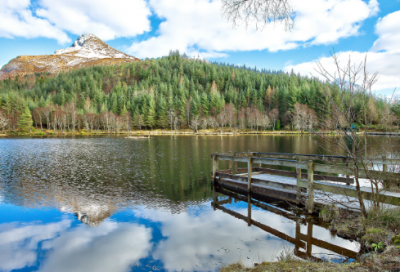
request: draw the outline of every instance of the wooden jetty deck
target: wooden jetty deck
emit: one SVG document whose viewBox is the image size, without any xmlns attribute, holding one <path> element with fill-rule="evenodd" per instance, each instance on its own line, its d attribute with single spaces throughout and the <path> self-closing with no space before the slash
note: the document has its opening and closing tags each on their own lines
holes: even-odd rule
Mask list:
<svg viewBox="0 0 400 272">
<path fill-rule="evenodd" d="M 214 201 L 210 204 L 215 208 L 246 222 L 248 226 L 253 225 L 279 238 L 287 241 L 295 245 L 294 254 L 299 257 L 305 259 L 312 259 L 315 261 L 321 262 L 325 261 L 312 255 L 312 247 L 315 246 L 319 247 L 349 258 L 356 259 L 360 256 L 360 252 L 353 251 L 325 241 L 317 238 L 313 237 L 313 226 L 316 225 L 327 229 L 329 224 L 324 224 L 314 220 L 311 218 L 303 218 L 299 215 L 274 206 L 267 201 L 250 199 L 236 191 L 231 191 L 219 188 L 214 189 Z M 295 237 L 292 237 L 284 233 L 265 224 L 252 219 L 251 206 L 253 205 L 273 213 L 277 214 L 290 220 L 295 222 Z M 222 205 L 232 203 L 233 198 L 236 201 L 248 202 L 248 212 L 247 216 L 231 210 Z M 307 234 L 301 233 L 300 225 L 307 225 Z M 218 194 L 229 198 L 222 200 L 218 199 Z"/>
<path fill-rule="evenodd" d="M 352 177 L 353 169 L 346 165 L 350 159 L 342 156 L 328 156 L 305 154 L 268 153 L 250 152 L 236 153 L 232 154 L 212 154 L 213 166 L 212 178 L 214 184 L 230 189 L 234 188 L 250 195 L 254 193 L 273 197 L 298 204 L 304 204 L 310 213 L 314 212 L 315 205 L 322 205 L 330 203 L 345 203 L 348 208 L 357 208 L 357 191 L 353 185 L 354 181 Z M 396 159 L 374 159 L 374 163 L 383 164 L 383 171 L 371 170 L 365 171 L 360 169 L 358 177 L 363 178 L 373 175 L 377 178 L 388 179 L 396 182 L 400 181 L 400 173 L 387 173 L 387 165 L 400 165 L 400 160 Z M 379 196 L 380 202 L 392 205 L 400 206 L 400 193 L 380 191 Z M 366 205 L 376 198 L 371 187 L 361 187 L 362 196 L 366 201 Z M 287 171 L 261 167 L 266 165 L 280 166 L 293 168 L 297 171 Z M 230 161 L 229 169 L 218 170 L 218 161 Z M 238 163 L 247 163 L 247 168 L 237 168 Z M 315 170 L 322 173 L 331 173 L 330 175 L 314 174 Z M 332 174 L 340 174 L 345 176 L 332 176 Z M 331 164 L 317 163 L 319 162 L 327 162 Z M 307 169 L 307 174 L 301 171 Z M 256 163 L 260 167 L 253 167 Z"/>
</svg>

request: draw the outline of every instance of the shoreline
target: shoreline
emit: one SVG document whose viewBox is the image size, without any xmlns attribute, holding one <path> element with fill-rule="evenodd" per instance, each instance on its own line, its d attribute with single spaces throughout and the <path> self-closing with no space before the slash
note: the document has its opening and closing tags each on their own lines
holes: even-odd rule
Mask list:
<svg viewBox="0 0 400 272">
<path fill-rule="evenodd" d="M 267 136 L 284 135 L 325 135 L 338 136 L 339 134 L 335 131 L 316 131 L 312 132 L 306 131 L 292 131 L 288 130 L 266 131 L 234 131 L 228 130 L 223 132 L 211 130 L 200 130 L 196 132 L 187 129 L 175 131 L 158 129 L 156 130 L 142 130 L 122 131 L 118 133 L 114 132 L 100 131 L 96 131 L 76 130 L 75 132 L 69 131 L 61 131 L 33 129 L 31 132 L 11 131 L 6 131 L 0 134 L 0 137 L 15 136 L 52 136 L 56 137 L 73 136 L 119 136 L 117 135 L 126 136 L 170 135 L 203 136 L 232 136 L 255 135 Z M 400 132 L 366 132 L 367 135 L 376 136 L 400 136 Z M 357 135 L 365 135 L 364 131 L 356 132 Z"/>
</svg>

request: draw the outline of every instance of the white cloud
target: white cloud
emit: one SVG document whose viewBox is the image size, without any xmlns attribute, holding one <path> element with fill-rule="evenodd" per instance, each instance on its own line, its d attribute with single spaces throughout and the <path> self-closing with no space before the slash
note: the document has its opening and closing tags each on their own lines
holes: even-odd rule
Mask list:
<svg viewBox="0 0 400 272">
<path fill-rule="evenodd" d="M 145 0 L 71 0 L 67 1 L 59 0 L 39 0 L 35 6 L 37 9 L 33 11 L 33 6 L 30 0 L 2 0 L 0 3 L 0 37 L 12 38 L 15 37 L 34 38 L 41 37 L 56 39 L 59 43 L 63 44 L 71 41 L 66 32 L 80 35 L 84 33 L 92 33 L 105 40 L 114 39 L 120 37 L 132 37 L 150 30 L 150 22 L 148 18 L 151 13 L 149 8 Z"/>
<path fill-rule="evenodd" d="M 77 272 L 82 271 L 111 271 L 120 272 L 129 271 L 129 268 L 143 258 L 147 256 L 152 246 L 150 241 L 152 237 L 151 230 L 143 226 L 136 224 L 118 223 L 107 220 L 97 227 L 88 229 L 87 227 L 83 226 L 77 228 L 72 231 L 64 233 L 59 237 L 51 241 L 44 243 L 44 247 L 52 249 L 52 253 L 49 254 L 45 263 L 39 270 L 43 272 L 48 271 L 73 271 Z"/>
<path fill-rule="evenodd" d="M 4 1 L 0 1 L 0 37 L 11 38 L 16 37 L 33 38 L 40 37 L 53 38 L 62 43 L 71 41 L 63 31 L 49 23 L 47 20 L 33 16 L 32 12 L 30 9 L 30 0 L 6 0 Z"/>
<path fill-rule="evenodd" d="M 39 225 L 17 226 L 14 224 L 0 224 L 0 271 L 10 271 L 16 269 L 20 269 L 34 265 L 37 260 L 37 256 L 36 252 L 39 242 L 56 237 L 61 231 L 65 231 L 70 225 L 70 220 L 63 220 L 59 222 Z"/>
<path fill-rule="evenodd" d="M 371 50 L 373 51 L 388 50 L 386 51 L 396 52 L 400 51 L 400 32 L 399 28 L 400 24 L 400 11 L 397 11 L 390 14 L 379 20 L 376 26 L 376 33 L 380 37 L 375 41 Z"/>
<path fill-rule="evenodd" d="M 138 224 L 119 223 L 107 220 L 95 228 L 88 228 L 85 224 L 71 229 L 71 220 L 65 219 L 59 222 L 47 224 L 38 224 L 23 226 L 19 226 L 15 224 L 0 224 L 0 271 L 10 271 L 14 269 L 20 269 L 36 265 L 38 260 L 37 251 L 47 251 L 46 258 L 38 271 L 99 271 L 106 271 L 125 272 L 142 258 L 146 257 L 152 247 L 151 241 L 152 235 L 150 229 Z"/>
<path fill-rule="evenodd" d="M 157 57 L 168 54 L 169 49 L 176 49 L 187 52 L 189 56 L 204 52 L 210 57 L 217 56 L 225 51 L 235 51 L 260 50 L 267 49 L 271 51 L 286 50 L 296 48 L 300 46 L 335 43 L 341 38 L 358 34 L 360 23 L 377 12 L 378 4 L 376 0 L 370 0 L 368 4 L 361 0 L 315 0 L 293 1 L 296 14 L 294 29 L 289 32 L 284 30 L 284 25 L 279 23 L 269 25 L 261 32 L 251 27 L 246 30 L 243 26 L 232 30 L 232 25 L 222 18 L 220 13 L 221 1 L 195 0 L 187 0 L 183 2 L 178 0 L 150 0 L 150 4 L 156 15 L 166 20 L 159 25 L 158 36 L 141 42 L 135 43 L 130 47 L 129 52 L 138 57 Z"/>
<path fill-rule="evenodd" d="M 380 36 L 375 42 L 370 52 L 347 51 L 337 53 L 337 54 L 342 65 L 346 64 L 349 58 L 349 56 L 354 63 L 358 64 L 362 62 L 367 54 L 367 71 L 371 74 L 378 72 L 379 76 L 378 82 L 374 86 L 373 90 L 384 91 L 379 93 L 390 95 L 394 88 L 400 88 L 400 66 L 398 65 L 400 62 L 400 50 L 398 45 L 400 42 L 400 30 L 398 26 L 400 23 L 400 12 L 398 11 L 386 16 L 378 21 L 376 25 L 376 33 Z M 295 65 L 287 65 L 284 70 L 288 71 L 292 69 L 297 73 L 298 72 L 303 75 L 308 75 L 312 74 L 321 78 L 315 70 L 318 60 L 332 74 L 335 68 L 331 57 L 321 57 L 319 59 Z"/>
<path fill-rule="evenodd" d="M 274 261 L 281 251 L 294 248 L 294 245 L 280 239 L 256 226 L 248 227 L 246 222 L 219 210 L 214 211 L 209 208 L 208 202 L 208 211 L 196 216 L 187 213 L 171 214 L 167 211 L 146 209 L 133 211 L 137 217 L 143 217 L 156 222 L 160 222 L 163 238 L 155 247 L 152 257 L 157 260 L 161 260 L 166 270 L 171 271 L 215 271 L 223 264 L 229 264 L 241 260 L 243 264 L 248 266 L 265 261 Z M 252 219 L 275 229 L 291 237 L 295 238 L 295 223 L 276 214 L 257 208 L 252 207 Z M 357 250 L 358 244 L 338 238 L 333 241 L 330 234 L 325 228 L 314 227 L 314 237 L 324 237 L 328 241 L 340 246 L 353 250 Z M 225 206 L 247 217 L 247 208 L 238 210 L 236 205 Z M 313 246 L 313 253 L 323 252 L 318 248 Z"/>
<path fill-rule="evenodd" d="M 71 0 L 67 1 L 61 0 L 42 0 L 39 2 L 41 7 L 36 11 L 39 16 L 45 18 L 51 23 L 55 25 L 58 29 L 79 35 L 85 33 L 92 33 L 96 35 L 100 38 L 106 40 L 114 39 L 118 37 L 132 37 L 150 30 L 150 22 L 148 17 L 151 13 L 149 8 L 144 0 Z"/>
</svg>

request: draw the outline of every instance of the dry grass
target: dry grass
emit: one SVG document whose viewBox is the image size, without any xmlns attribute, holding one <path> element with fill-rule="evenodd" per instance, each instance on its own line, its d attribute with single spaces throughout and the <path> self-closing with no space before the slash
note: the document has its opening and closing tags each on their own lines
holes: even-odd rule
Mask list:
<svg viewBox="0 0 400 272">
<path fill-rule="evenodd" d="M 365 271 L 371 271 L 371 269 L 364 267 L 357 263 L 348 264 L 322 263 L 311 262 L 307 261 L 295 260 L 289 260 L 291 261 L 269 262 L 265 262 L 251 268 L 245 267 L 243 264 L 239 263 L 232 264 L 228 266 L 223 267 L 219 270 L 222 272 L 236 272 L 243 271 L 266 272 L 264 271 L 272 272 L 285 271 L 289 272 L 294 271 L 304 272 L 308 271 L 312 272 L 327 271 L 341 271 L 345 272 L 350 271 L 354 272 Z"/>
</svg>

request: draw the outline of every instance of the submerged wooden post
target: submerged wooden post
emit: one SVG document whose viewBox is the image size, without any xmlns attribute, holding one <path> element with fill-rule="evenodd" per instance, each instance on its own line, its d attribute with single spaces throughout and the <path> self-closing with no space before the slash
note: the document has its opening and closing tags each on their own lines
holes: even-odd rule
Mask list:
<svg viewBox="0 0 400 272">
<path fill-rule="evenodd" d="M 297 193 L 296 198 L 297 204 L 300 204 L 301 202 L 301 177 L 302 179 L 301 174 L 302 174 L 301 172 L 301 168 L 296 168 L 297 178 Z M 297 159 L 297 162 L 301 163 L 301 159 Z"/>
<path fill-rule="evenodd" d="M 213 157 L 213 182 L 214 186 L 216 182 L 216 173 L 218 170 L 218 160 L 217 153 L 215 153 Z"/>
<path fill-rule="evenodd" d="M 307 164 L 308 166 L 308 206 L 307 204 L 308 211 L 309 213 L 313 213 L 314 209 L 314 186 L 313 181 L 314 183 L 314 176 L 313 178 L 314 172 L 314 168 L 313 161 L 311 160 L 309 160 Z"/>
<path fill-rule="evenodd" d="M 251 186 L 252 170 L 252 164 L 253 164 L 252 160 L 252 156 L 250 155 L 248 159 L 248 191 L 250 195 L 251 191 Z"/>
</svg>

